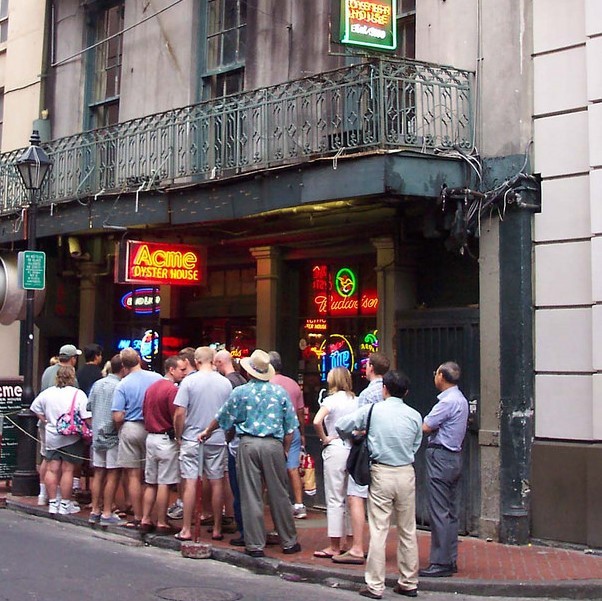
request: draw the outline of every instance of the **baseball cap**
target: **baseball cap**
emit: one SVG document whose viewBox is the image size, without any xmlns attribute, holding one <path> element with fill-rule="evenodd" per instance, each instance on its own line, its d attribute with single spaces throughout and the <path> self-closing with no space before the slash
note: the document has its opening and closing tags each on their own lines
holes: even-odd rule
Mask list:
<svg viewBox="0 0 602 601">
<path fill-rule="evenodd" d="M 78 356 L 82 354 L 82 351 L 71 344 L 67 344 L 62 346 L 59 351 L 59 356 L 70 357 Z"/>
</svg>

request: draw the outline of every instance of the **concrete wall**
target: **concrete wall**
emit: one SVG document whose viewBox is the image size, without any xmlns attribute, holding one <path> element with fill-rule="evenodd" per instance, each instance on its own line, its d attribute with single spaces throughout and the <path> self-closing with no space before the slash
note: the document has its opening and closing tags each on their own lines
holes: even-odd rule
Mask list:
<svg viewBox="0 0 602 601">
<path fill-rule="evenodd" d="M 536 389 L 536 436 L 547 441 L 536 443 L 533 458 L 533 535 L 601 546 L 602 540 L 591 527 L 602 508 L 596 483 L 597 472 L 590 467 L 600 458 L 598 446 L 589 443 L 602 439 L 602 355 L 599 349 L 602 341 L 602 224 L 599 200 L 602 190 L 602 145 L 599 134 L 602 124 L 602 81 L 599 66 L 602 55 L 602 4 L 594 0 L 578 0 L 568 3 L 561 0 L 534 0 L 534 119 L 535 169 L 543 174 L 542 211 L 535 219 Z"/>
</svg>

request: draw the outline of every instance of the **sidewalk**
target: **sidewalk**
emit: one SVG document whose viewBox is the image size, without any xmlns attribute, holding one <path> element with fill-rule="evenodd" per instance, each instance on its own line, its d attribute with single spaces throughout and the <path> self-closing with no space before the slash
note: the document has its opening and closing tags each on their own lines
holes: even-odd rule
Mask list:
<svg viewBox="0 0 602 601">
<path fill-rule="evenodd" d="M 509 546 L 470 537 L 461 537 L 458 562 L 459 573 L 450 578 L 420 579 L 419 589 L 425 591 L 439 591 L 481 595 L 566 598 L 577 599 L 602 599 L 602 554 L 544 546 Z M 242 566 L 258 572 L 278 574 L 291 580 L 306 580 L 340 588 L 356 589 L 363 581 L 363 566 L 346 566 L 313 557 L 313 551 L 328 545 L 325 533 L 326 520 L 323 512 L 310 510 L 306 519 L 296 521 L 303 552 L 293 555 L 284 555 L 279 546 L 267 546 L 265 559 L 254 559 L 245 555 L 242 549 L 228 545 L 229 536 L 225 535 L 223 542 L 210 541 L 210 532 L 202 531 L 201 542 L 213 545 L 213 559 Z M 7 493 L 4 484 L 0 482 L 0 497 L 6 497 L 7 508 L 51 519 L 57 519 L 92 529 L 87 523 L 88 508 L 73 516 L 50 516 L 46 507 L 37 507 L 37 497 L 14 497 Z M 396 580 L 396 531 L 392 528 L 387 543 L 387 586 L 393 586 Z M 146 544 L 179 551 L 180 543 L 171 536 L 158 536 L 150 534 L 143 537 Z M 429 533 L 420 531 L 418 536 L 421 566 L 428 565 Z M 119 527 L 111 527 L 108 532 L 142 540 L 142 535 Z M 93 531 L 97 536 L 104 531 L 97 526 Z"/>
</svg>

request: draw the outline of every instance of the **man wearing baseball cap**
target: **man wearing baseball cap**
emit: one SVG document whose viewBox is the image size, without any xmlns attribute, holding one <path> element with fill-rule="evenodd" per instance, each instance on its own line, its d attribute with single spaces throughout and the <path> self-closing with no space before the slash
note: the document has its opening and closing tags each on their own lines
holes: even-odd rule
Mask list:
<svg viewBox="0 0 602 601">
<path fill-rule="evenodd" d="M 50 387 L 55 385 L 56 375 L 60 367 L 70 365 L 76 368 L 78 358 L 82 353 L 82 351 L 71 344 L 67 344 L 60 347 L 58 356 L 60 361 L 56 364 L 48 367 L 43 373 L 41 380 L 40 392 Z M 74 386 L 79 387 L 77 381 L 76 381 Z"/>
</svg>

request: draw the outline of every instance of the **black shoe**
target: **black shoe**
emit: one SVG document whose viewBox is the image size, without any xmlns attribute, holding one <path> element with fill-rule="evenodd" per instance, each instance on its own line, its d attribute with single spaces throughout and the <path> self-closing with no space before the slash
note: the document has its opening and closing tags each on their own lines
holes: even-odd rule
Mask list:
<svg viewBox="0 0 602 601">
<path fill-rule="evenodd" d="M 283 553 L 286 554 L 293 554 L 297 553 L 301 551 L 301 546 L 298 542 L 293 545 L 293 546 L 286 548 L 283 549 Z"/>
<path fill-rule="evenodd" d="M 239 537 L 230 539 L 229 543 L 234 546 L 241 546 L 239 547 L 245 546 L 245 542 L 244 538 L 241 536 Z"/>
<path fill-rule="evenodd" d="M 452 573 L 458 573 L 458 571 L 457 562 L 453 561 L 455 562 L 452 562 L 451 567 Z"/>
<path fill-rule="evenodd" d="M 418 592 L 417 588 L 411 589 L 402 589 L 398 582 L 393 588 L 393 592 L 397 594 L 413 598 L 418 596 Z"/>
<path fill-rule="evenodd" d="M 432 564 L 427 568 L 419 571 L 419 576 L 424 577 L 447 577 L 452 576 L 452 565 Z"/>
<path fill-rule="evenodd" d="M 246 548 L 245 553 L 251 557 L 258 558 L 265 557 L 265 552 L 261 549 L 247 549 Z"/>
<path fill-rule="evenodd" d="M 359 590 L 359 595 L 372 599 L 382 599 L 382 595 L 378 595 L 374 593 L 373 593 L 367 588 L 363 588 Z"/>
</svg>

